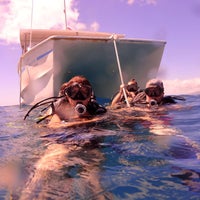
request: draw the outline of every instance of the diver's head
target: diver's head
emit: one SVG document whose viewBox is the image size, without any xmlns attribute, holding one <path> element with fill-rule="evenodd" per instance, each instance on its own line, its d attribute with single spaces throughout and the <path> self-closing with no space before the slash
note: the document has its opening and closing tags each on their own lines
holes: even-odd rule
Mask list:
<svg viewBox="0 0 200 200">
<path fill-rule="evenodd" d="M 72 106 L 76 106 L 78 104 L 82 104 L 86 106 L 91 99 L 93 95 L 92 87 L 90 83 L 85 77 L 81 76 L 75 76 L 66 83 L 61 86 L 60 93 L 61 96 L 65 96 L 67 100 Z"/>
<path fill-rule="evenodd" d="M 147 82 L 145 90 L 146 97 L 146 101 L 150 104 L 148 105 L 155 104 L 159 104 L 161 101 L 164 95 L 164 89 L 163 82 L 161 80 L 155 79 L 151 79 L 151 80 Z"/>
<path fill-rule="evenodd" d="M 128 83 L 126 87 L 126 88 L 128 91 L 129 92 L 137 92 L 139 88 L 137 83 L 135 79 L 131 79 Z"/>
</svg>

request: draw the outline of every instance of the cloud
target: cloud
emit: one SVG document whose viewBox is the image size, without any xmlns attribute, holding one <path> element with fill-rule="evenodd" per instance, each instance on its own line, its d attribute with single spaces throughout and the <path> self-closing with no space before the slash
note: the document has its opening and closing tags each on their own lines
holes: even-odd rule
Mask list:
<svg viewBox="0 0 200 200">
<path fill-rule="evenodd" d="M 200 94 L 200 78 L 193 78 L 195 79 L 181 80 L 177 79 L 173 80 L 163 80 L 163 81 L 165 88 L 165 93 L 168 94 Z"/>
<path fill-rule="evenodd" d="M 156 5 L 157 4 L 157 0 L 146 0 L 142 1 L 149 5 Z"/>
<path fill-rule="evenodd" d="M 127 4 L 131 5 L 135 3 L 135 0 L 127 0 Z"/>
<path fill-rule="evenodd" d="M 90 27 L 91 30 L 93 31 L 97 31 L 99 28 L 99 24 L 97 22 L 93 22 Z"/>
<path fill-rule="evenodd" d="M 127 0 L 127 4 L 132 5 L 136 3 L 138 3 L 142 5 L 156 5 L 157 4 L 157 0 Z"/>
<path fill-rule="evenodd" d="M 19 43 L 19 30 L 25 28 L 31 28 L 31 23 L 33 29 L 65 29 L 65 24 L 64 5 L 63 1 L 59 0 L 60 1 L 50 0 L 34 0 L 33 9 L 33 16 L 32 13 L 32 0 L 1 0 L 0 5 L 1 18 L 0 21 L 0 41 L 3 41 L 7 43 Z M 78 22 L 79 14 L 75 0 L 67 0 L 66 3 L 67 23 L 72 29 L 81 30 L 86 30 L 87 28 L 86 24 L 80 23 Z M 96 23 L 95 27 L 97 28 L 99 25 Z M 32 17 L 32 24 L 31 21 L 31 15 Z M 92 29 L 94 25 L 91 25 Z"/>
</svg>

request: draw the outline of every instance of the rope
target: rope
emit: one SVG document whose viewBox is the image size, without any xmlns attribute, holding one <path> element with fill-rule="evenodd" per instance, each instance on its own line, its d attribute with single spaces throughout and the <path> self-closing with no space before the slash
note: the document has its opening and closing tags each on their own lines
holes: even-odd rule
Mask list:
<svg viewBox="0 0 200 200">
<path fill-rule="evenodd" d="M 116 56 L 118 67 L 120 77 L 122 86 L 123 86 L 123 88 L 122 88 L 125 99 L 127 106 L 128 107 L 130 107 L 130 105 L 128 101 L 127 95 L 124 87 L 124 83 L 122 72 L 120 63 L 119 56 L 117 48 L 116 41 L 117 36 L 116 35 L 112 35 L 114 46 Z"/>
<path fill-rule="evenodd" d="M 64 1 L 64 8 L 65 20 L 65 25 L 67 31 L 67 19 L 66 8 L 66 4 L 65 0 Z"/>
<path fill-rule="evenodd" d="M 30 34 L 29 47 L 30 49 L 32 46 L 32 31 L 33 17 L 33 6 L 34 8 L 33 0 L 32 0 L 32 4 L 31 13 L 31 21 Z"/>
</svg>

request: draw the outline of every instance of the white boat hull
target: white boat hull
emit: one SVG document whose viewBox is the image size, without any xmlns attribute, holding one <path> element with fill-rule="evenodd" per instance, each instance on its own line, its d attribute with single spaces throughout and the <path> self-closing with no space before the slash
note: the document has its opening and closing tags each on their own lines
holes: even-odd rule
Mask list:
<svg viewBox="0 0 200 200">
<path fill-rule="evenodd" d="M 96 97 L 106 98 L 110 99 L 118 89 L 121 83 L 114 46 L 113 39 L 106 37 L 69 36 L 55 36 L 47 39 L 33 47 L 33 48 L 22 55 L 19 65 L 20 79 L 20 92 L 21 102 L 25 104 L 33 104 L 45 98 L 58 95 L 60 85 L 76 75 L 84 75 L 91 83 L 94 89 Z M 132 78 L 136 79 L 142 89 L 149 78 L 155 78 L 157 74 L 161 60 L 165 44 L 165 41 L 155 41 L 131 39 L 121 39 L 116 39 L 117 48 L 123 76 L 125 83 Z"/>
</svg>

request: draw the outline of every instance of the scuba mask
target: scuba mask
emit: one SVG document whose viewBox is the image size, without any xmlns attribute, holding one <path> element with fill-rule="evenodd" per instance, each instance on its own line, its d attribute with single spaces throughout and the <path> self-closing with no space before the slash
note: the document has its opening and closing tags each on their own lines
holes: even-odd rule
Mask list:
<svg viewBox="0 0 200 200">
<path fill-rule="evenodd" d="M 90 85 L 88 85 L 80 83 L 74 82 L 76 83 L 74 83 L 68 87 L 65 88 L 64 93 L 67 96 L 73 100 L 83 100 L 83 101 L 91 97 L 92 93 L 92 89 Z"/>
<path fill-rule="evenodd" d="M 136 92 L 138 90 L 138 86 L 135 84 L 129 84 L 131 85 L 127 85 L 126 89 L 130 92 Z"/>
<path fill-rule="evenodd" d="M 146 95 L 148 95 L 150 97 L 158 97 L 162 95 L 164 90 L 163 88 L 157 87 L 150 87 L 148 88 L 147 88 L 144 90 Z"/>
</svg>

